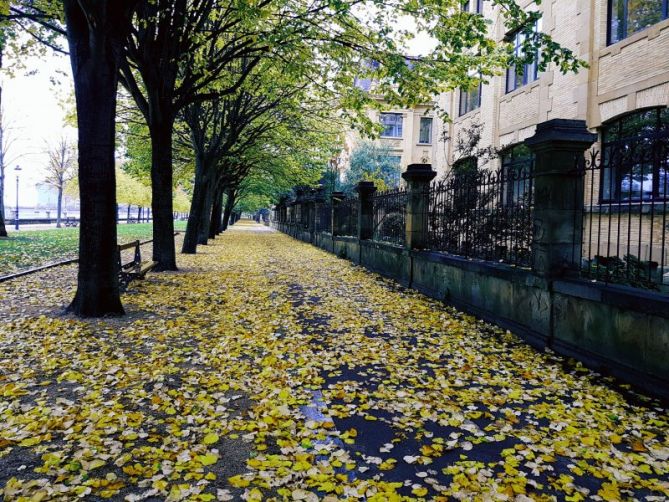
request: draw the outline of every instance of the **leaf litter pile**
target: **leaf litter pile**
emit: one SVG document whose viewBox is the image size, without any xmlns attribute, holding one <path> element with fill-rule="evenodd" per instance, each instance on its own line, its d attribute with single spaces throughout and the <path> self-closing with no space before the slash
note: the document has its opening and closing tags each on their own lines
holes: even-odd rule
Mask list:
<svg viewBox="0 0 669 502">
<path fill-rule="evenodd" d="M 274 232 L 254 232 L 242 224 L 193 256 L 179 256 L 180 272 L 149 274 L 146 280 L 133 282 L 123 297 L 128 316 L 87 322 L 58 314 L 71 297 L 76 269 L 67 267 L 0 284 L 0 466 L 0 498 L 23 501 L 66 500 L 338 500 L 667 500 L 669 496 L 669 414 L 661 404 L 616 386 L 578 365 L 528 347 L 513 335 L 474 319 L 317 249 Z"/>
</svg>

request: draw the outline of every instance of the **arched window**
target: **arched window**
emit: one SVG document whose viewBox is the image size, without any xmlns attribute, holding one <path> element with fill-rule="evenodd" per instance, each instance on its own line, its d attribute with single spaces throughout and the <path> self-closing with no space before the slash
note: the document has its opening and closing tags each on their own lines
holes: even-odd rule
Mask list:
<svg viewBox="0 0 669 502">
<path fill-rule="evenodd" d="M 669 196 L 669 108 L 654 108 L 633 113 L 611 122 L 602 127 L 602 161 L 601 198 L 603 202 L 613 202 L 663 200 Z"/>
</svg>

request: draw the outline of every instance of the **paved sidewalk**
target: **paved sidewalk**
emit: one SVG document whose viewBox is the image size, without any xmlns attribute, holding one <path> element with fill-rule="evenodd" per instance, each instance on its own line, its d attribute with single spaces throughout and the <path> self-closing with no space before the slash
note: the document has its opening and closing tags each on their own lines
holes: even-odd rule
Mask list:
<svg viewBox="0 0 669 502">
<path fill-rule="evenodd" d="M 46 289 L 52 283 L 72 284 L 75 268 L 0 286 L 0 342 L 0 488 L 10 501 L 21 496 L 68 500 L 75 496 L 135 500 L 324 499 L 417 500 L 666 500 L 669 496 L 669 415 L 666 408 L 551 354 L 541 354 L 511 335 L 317 249 L 251 222 L 242 221 L 193 256 L 179 256 L 180 272 L 149 274 L 144 282 L 134 282 L 122 299 L 129 315 L 121 319 L 82 321 L 56 315 L 72 294 L 71 288 Z"/>
</svg>

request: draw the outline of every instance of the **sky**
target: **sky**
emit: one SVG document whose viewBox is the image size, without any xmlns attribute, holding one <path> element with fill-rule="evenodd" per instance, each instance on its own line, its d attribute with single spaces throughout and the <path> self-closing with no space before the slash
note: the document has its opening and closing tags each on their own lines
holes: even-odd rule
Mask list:
<svg viewBox="0 0 669 502">
<path fill-rule="evenodd" d="M 36 184 L 44 180 L 48 145 L 54 143 L 64 136 L 76 142 L 76 129 L 64 125 L 65 111 L 60 102 L 72 92 L 70 63 L 68 57 L 52 53 L 48 53 L 42 57 L 27 58 L 21 63 L 27 68 L 12 75 L 4 74 L 0 75 L 2 86 L 2 105 L 13 143 L 7 157 L 10 162 L 6 171 L 5 202 L 6 207 L 14 207 L 16 200 L 16 173 L 13 169 L 19 164 L 19 202 L 21 207 L 33 207 L 37 200 Z M 409 52 L 413 55 L 424 54 L 433 46 L 433 42 L 428 35 L 423 33 L 410 42 Z M 408 20 L 403 20 L 401 28 L 408 28 L 412 23 Z M 13 61 L 4 61 L 6 67 L 11 67 Z M 53 76 L 59 81 L 54 85 Z"/>
<path fill-rule="evenodd" d="M 9 163 L 6 171 L 5 204 L 14 207 L 16 199 L 15 168 L 18 164 L 21 168 L 19 175 L 19 206 L 33 206 L 36 202 L 36 193 L 35 184 L 43 180 L 46 174 L 44 170 L 47 159 L 48 145 L 57 142 L 63 135 L 76 142 L 76 129 L 64 126 L 65 111 L 59 101 L 69 94 L 71 87 L 71 73 L 68 57 L 49 54 L 42 58 L 32 57 L 23 61 L 27 69 L 10 76 L 6 74 L 2 75 L 2 105 L 12 144 L 7 156 Z M 55 76 L 59 78 L 61 85 L 54 85 L 50 79 Z M 59 75 L 59 71 L 67 73 L 63 76 Z M 12 61 L 5 61 L 10 66 Z"/>
</svg>

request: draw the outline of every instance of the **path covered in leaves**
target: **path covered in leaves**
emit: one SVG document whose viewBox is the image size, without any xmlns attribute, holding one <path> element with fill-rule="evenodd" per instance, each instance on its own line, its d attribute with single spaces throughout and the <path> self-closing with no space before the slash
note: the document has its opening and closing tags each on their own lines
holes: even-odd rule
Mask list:
<svg viewBox="0 0 669 502">
<path fill-rule="evenodd" d="M 539 353 L 512 336 L 305 244 L 273 232 L 257 232 L 249 225 L 231 230 L 195 256 L 180 256 L 180 272 L 150 274 L 144 282 L 133 282 L 123 299 L 128 317 L 85 322 L 58 314 L 71 297 L 75 268 L 68 267 L 0 285 L 0 496 L 7 500 L 229 500 L 287 499 L 438 500 L 666 500 L 669 496 L 669 417 L 666 407 L 623 390 L 624 395 L 587 370 L 549 354 Z"/>
</svg>

